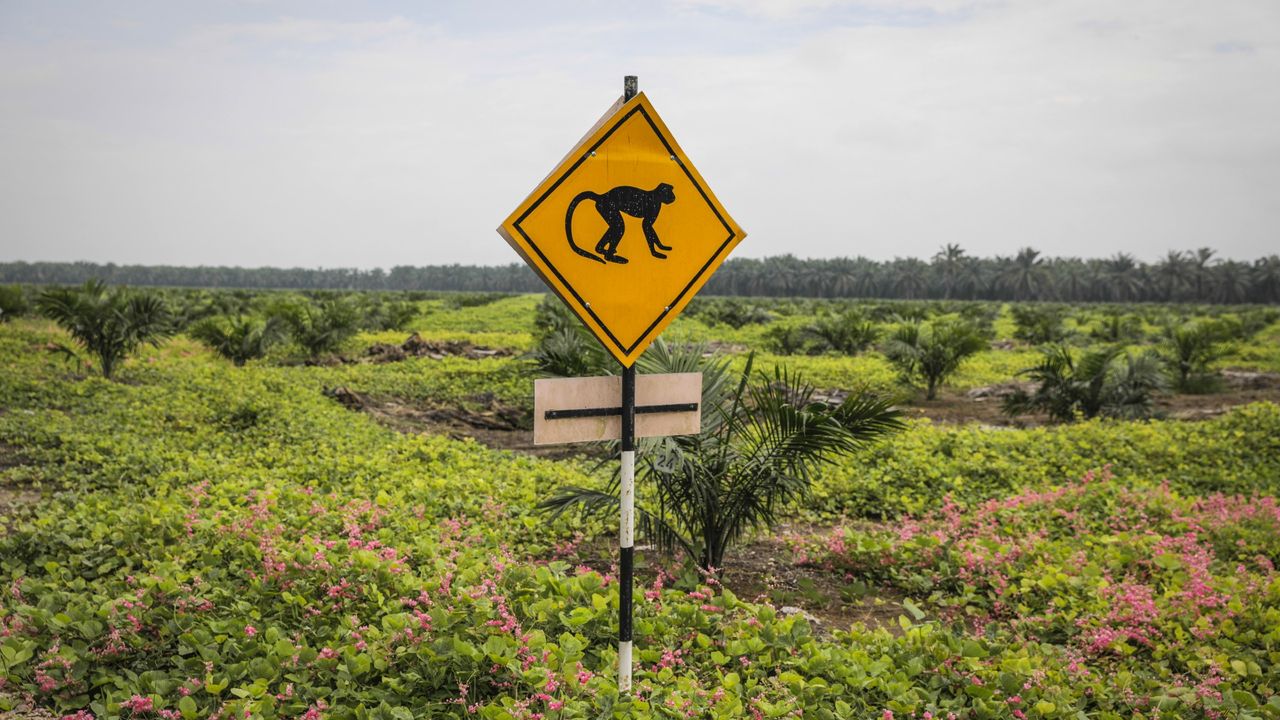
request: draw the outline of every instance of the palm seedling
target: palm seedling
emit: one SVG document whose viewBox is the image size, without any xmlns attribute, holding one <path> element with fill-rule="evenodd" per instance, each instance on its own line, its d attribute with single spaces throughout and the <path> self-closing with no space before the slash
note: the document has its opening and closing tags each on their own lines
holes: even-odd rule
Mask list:
<svg viewBox="0 0 1280 720">
<path fill-rule="evenodd" d="M 143 342 L 157 345 L 168 334 L 169 318 L 164 303 L 155 294 L 130 292 L 122 289 L 110 290 L 102 282 L 91 280 L 77 288 L 56 288 L 44 291 L 37 300 L 37 309 L 68 332 L 77 345 L 97 358 L 104 378 L 111 378 L 116 367 Z M 79 357 L 72 348 L 58 343 L 55 350 L 79 362 Z"/>
<path fill-rule="evenodd" d="M 1077 359 L 1067 345 L 1054 344 L 1041 348 L 1042 358 L 1038 364 L 1019 373 L 1039 384 L 1032 393 L 1020 390 L 1005 399 L 1004 411 L 1011 415 L 1041 411 L 1058 421 L 1069 422 L 1080 416 L 1087 418 L 1099 417 L 1140 418 L 1151 415 L 1152 396 L 1165 388 L 1164 367 L 1158 356 L 1149 352 L 1133 355 L 1127 354 L 1119 347 L 1104 348 L 1087 353 Z"/>
<path fill-rule="evenodd" d="M 283 323 L 276 317 L 270 317 L 265 320 L 242 317 L 218 317 L 201 320 L 188 331 L 190 335 L 239 367 L 244 366 L 247 360 L 263 358 L 271 346 L 280 340 L 284 334 Z"/>
<path fill-rule="evenodd" d="M 878 326 L 859 312 L 849 311 L 844 313 L 820 316 L 807 329 L 824 347 L 844 355 L 856 355 L 874 344 L 879 335 Z"/>
<path fill-rule="evenodd" d="M 27 310 L 28 306 L 25 295 L 21 287 L 17 286 L 0 286 L 0 323 L 8 322 L 24 314 Z"/>
<path fill-rule="evenodd" d="M 1213 378 L 1208 369 L 1211 363 L 1223 355 L 1224 351 L 1219 341 L 1220 332 L 1209 324 L 1200 322 L 1192 322 L 1177 326 L 1167 326 L 1161 353 L 1170 368 L 1178 388 L 1184 391 L 1194 391 L 1212 388 Z"/>
<path fill-rule="evenodd" d="M 704 570 L 721 569 L 728 549 L 752 530 L 771 527 L 786 505 L 807 496 L 814 473 L 822 466 L 903 427 L 899 414 L 885 398 L 857 392 L 836 408 L 816 401 L 813 388 L 780 368 L 771 374 L 753 372 L 754 355 L 749 356 L 743 371 L 732 371 L 726 359 L 704 356 L 701 347 L 679 349 L 657 342 L 641 360 L 640 369 L 646 372 L 703 372 L 702 432 L 697 435 L 661 438 L 642 442 L 637 466 L 638 486 L 651 490 L 637 499 L 638 529 L 664 552 L 681 552 Z M 577 507 L 594 514 L 609 515 L 618 512 L 617 479 L 605 491 L 563 486 L 539 507 L 556 515 Z"/>
<path fill-rule="evenodd" d="M 935 322 L 927 324 L 913 322 L 900 325 L 883 347 L 883 352 L 907 382 L 923 382 L 926 387 L 926 400 L 936 400 L 938 387 L 957 370 L 964 360 L 986 348 L 988 344 L 977 331 L 967 324 L 951 322 Z"/>
<path fill-rule="evenodd" d="M 343 343 L 357 332 L 357 312 L 349 302 L 336 299 L 325 299 L 317 302 L 285 307 L 278 315 L 288 327 L 292 338 L 313 360 L 327 353 L 333 353 L 341 349 Z"/>
</svg>

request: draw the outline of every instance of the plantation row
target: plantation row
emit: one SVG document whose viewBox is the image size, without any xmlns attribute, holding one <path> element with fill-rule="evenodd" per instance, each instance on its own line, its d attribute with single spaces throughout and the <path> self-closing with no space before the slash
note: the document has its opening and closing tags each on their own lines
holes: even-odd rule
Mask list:
<svg viewBox="0 0 1280 720">
<path fill-rule="evenodd" d="M 667 335 L 679 344 L 707 343 L 735 357 L 740 368 L 749 350 L 758 354 L 761 366 L 789 366 L 819 387 L 843 390 L 869 388 L 910 398 L 899 389 L 919 387 L 926 402 L 939 396 L 941 389 L 1001 385 L 994 393 L 1008 415 L 1041 414 L 1060 422 L 1097 416 L 1146 417 L 1156 413 L 1154 399 L 1176 393 L 1211 394 L 1227 389 L 1218 371 L 1224 367 L 1255 371 L 1280 371 L 1280 310 L 1259 307 L 1115 306 L 1086 309 L 1052 305 L 939 302 L 786 301 L 765 306 L 716 298 L 696 301 Z M 285 293 L 177 291 L 133 292 L 92 284 L 78 289 L 18 290 L 6 318 L 35 308 L 72 331 L 84 348 L 55 347 L 73 361 L 97 364 L 107 376 L 138 344 L 185 332 L 238 365 L 261 358 L 283 363 L 337 364 L 357 362 L 371 344 L 398 345 L 409 328 L 425 333 L 427 340 L 474 343 L 525 357 L 480 372 L 504 378 L 541 374 L 572 376 L 615 372 L 614 364 L 562 305 L 546 296 L 463 295 L 441 297 L 322 294 L 314 298 Z M 429 399 L 410 386 L 407 397 L 465 404 L 469 398 L 435 391 Z M 504 402 L 527 407 L 528 394 L 505 395 L 497 392 Z M 416 369 L 402 373 L 407 384 L 420 386 Z"/>
<path fill-rule="evenodd" d="M 1144 263 L 1123 252 L 1106 259 L 1050 258 L 1027 246 L 1012 256 L 979 258 L 950 243 L 928 260 L 900 258 L 884 262 L 863 258 L 801 259 L 788 255 L 760 259 L 731 257 L 710 281 L 708 291 L 721 295 L 781 297 L 1031 300 L 1082 302 L 1158 302 L 1280 303 L 1280 256 L 1273 254 L 1247 262 L 1219 259 L 1211 248 L 1200 248 L 1193 252 L 1170 251 L 1158 262 Z M 539 292 L 545 288 L 524 263 L 501 266 L 397 266 L 389 270 L 211 267 L 137 266 L 93 263 L 16 262 L 0 264 L 0 282 L 77 284 L 92 278 L 133 285 L 242 288 L 346 289 L 367 291 L 400 290 Z"/>
<path fill-rule="evenodd" d="M 587 463 L 539 461 L 439 437 L 397 434 L 329 400 L 322 391 L 340 381 L 364 390 L 425 397 L 528 396 L 531 381 L 524 361 L 447 359 L 316 367 L 253 362 L 238 368 L 185 338 L 166 341 L 120 367 L 118 383 L 75 372 L 43 348 L 69 340 L 44 322 L 23 320 L 0 327 L 0 478 L 5 488 L 35 488 L 45 499 L 12 511 L 0 541 L 0 671 L 7 704 L 23 697 L 75 717 L 476 717 L 495 718 L 657 717 L 984 718 L 1280 717 L 1280 582 L 1272 567 L 1279 558 L 1280 407 L 1258 403 L 1205 423 L 1093 421 L 1027 430 L 952 428 L 920 422 L 817 473 L 809 500 L 785 512 L 807 522 L 848 524 L 814 537 L 796 537 L 797 561 L 856 585 L 886 586 L 907 596 L 895 628 L 816 628 L 803 616 L 744 601 L 706 576 L 641 552 L 643 592 L 637 592 L 637 693 L 621 699 L 612 686 L 618 593 L 610 570 L 589 570 L 575 542 L 610 533 L 607 524 L 571 513 L 552 520 L 535 508 L 563 485 L 605 489 L 610 480 Z M 439 313 L 438 336 L 489 328 L 494 339 L 530 342 L 529 317 L 537 298 L 517 298 Z M 642 485 L 640 505 L 655 500 Z"/>
</svg>

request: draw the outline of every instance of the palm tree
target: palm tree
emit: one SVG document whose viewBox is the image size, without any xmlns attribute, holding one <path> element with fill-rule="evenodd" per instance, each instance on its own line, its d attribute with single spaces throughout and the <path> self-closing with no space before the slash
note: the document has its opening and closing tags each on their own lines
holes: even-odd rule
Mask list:
<svg viewBox="0 0 1280 720">
<path fill-rule="evenodd" d="M 826 348 L 845 355 L 855 355 L 865 350 L 875 342 L 880 332 L 878 326 L 857 310 L 850 310 L 842 313 L 819 316 L 805 330 L 817 339 Z"/>
<path fill-rule="evenodd" d="M 1132 255 L 1125 253 L 1118 253 L 1104 261 L 1103 267 L 1107 290 L 1109 294 L 1108 299 L 1121 302 L 1139 299 L 1144 284 L 1140 275 L 1137 261 Z"/>
<path fill-rule="evenodd" d="M 1213 378 L 1209 376 L 1209 367 L 1212 362 L 1222 356 L 1224 351 L 1219 342 L 1219 332 L 1212 325 L 1202 322 L 1192 322 L 1177 326 L 1165 327 L 1165 338 L 1162 349 L 1162 355 L 1174 373 L 1177 387 L 1184 392 L 1213 388 Z"/>
<path fill-rule="evenodd" d="M 927 271 L 928 267 L 925 263 L 917 258 L 896 258 L 890 265 L 893 278 L 893 286 L 899 298 L 912 299 L 925 295 L 928 287 Z"/>
<path fill-rule="evenodd" d="M 1212 300 L 1220 303 L 1233 304 L 1244 302 L 1248 294 L 1250 270 L 1249 266 L 1237 261 L 1227 261 L 1214 266 L 1211 273 L 1214 289 Z"/>
<path fill-rule="evenodd" d="M 357 317 L 355 309 L 348 301 L 326 297 L 318 302 L 280 308 L 275 314 L 289 327 L 291 338 L 304 349 L 313 360 L 326 353 L 333 353 L 340 349 L 343 343 L 357 332 Z"/>
<path fill-rule="evenodd" d="M 1192 276 L 1188 258 L 1180 251 L 1169 251 L 1164 259 L 1156 265 L 1153 274 L 1160 284 L 1162 293 L 1162 298 L 1166 301 L 1174 301 L 1191 282 Z"/>
<path fill-rule="evenodd" d="M 701 568 L 710 571 L 722 568 L 728 549 L 750 531 L 769 528 L 776 522 L 778 510 L 807 495 L 815 470 L 904 426 L 898 412 L 883 398 L 857 392 L 835 408 L 815 400 L 812 387 L 778 367 L 772 375 L 754 372 L 754 355 L 749 356 L 743 372 L 731 373 L 727 359 L 703 357 L 702 348 L 677 349 L 658 341 L 641 360 L 644 372 L 703 372 L 702 433 L 644 441 L 638 466 L 639 483 L 654 490 L 642 507 L 638 498 L 636 510 L 639 529 L 664 552 L 681 551 Z M 538 507 L 557 515 L 577 506 L 592 514 L 611 515 L 618 511 L 617 479 L 604 491 L 564 486 Z"/>
<path fill-rule="evenodd" d="M 1041 348 L 1042 358 L 1038 364 L 1019 373 L 1039 383 L 1033 394 L 1020 390 L 1004 400 L 1004 411 L 1011 415 L 1041 410 L 1057 421 L 1070 422 L 1079 414 L 1087 418 L 1103 416 L 1133 419 L 1150 416 L 1152 395 L 1165 388 L 1163 365 L 1155 353 L 1147 352 L 1137 355 L 1127 355 L 1120 346 L 1107 347 L 1087 353 L 1077 361 L 1069 346 L 1055 343 Z"/>
<path fill-rule="evenodd" d="M 1273 303 L 1280 302 L 1280 257 L 1274 254 L 1255 261 L 1251 271 L 1250 282 L 1254 301 L 1264 303 Z"/>
<path fill-rule="evenodd" d="M 1025 300 L 1039 297 L 1043 287 L 1047 281 L 1047 273 L 1039 252 L 1028 246 L 1020 250 L 1012 260 L 1008 260 L 999 275 L 999 283 L 1012 294 L 1014 300 Z"/>
<path fill-rule="evenodd" d="M 951 299 L 960 282 L 960 278 L 965 268 L 966 262 L 965 251 L 957 244 L 947 244 L 937 253 L 933 257 L 934 266 L 938 268 L 944 290 L 944 299 Z"/>
<path fill-rule="evenodd" d="M 17 286 L 0 286 L 0 323 L 7 322 L 26 313 L 28 306 L 25 295 L 21 287 Z"/>
<path fill-rule="evenodd" d="M 1209 301 L 1209 291 L 1211 284 L 1212 257 L 1217 253 L 1212 248 L 1202 247 L 1197 249 L 1190 259 L 1191 263 L 1191 270 L 1195 291 L 1195 300 L 1201 302 Z"/>
<path fill-rule="evenodd" d="M 132 293 L 122 289 L 109 291 L 106 285 L 96 280 L 89 280 L 78 288 L 58 288 L 46 290 L 37 299 L 37 310 L 67 331 L 78 345 L 98 358 L 104 379 L 110 379 L 117 365 L 144 343 L 156 345 L 169 334 L 169 317 L 163 302 L 157 295 L 150 293 Z M 60 344 L 54 349 L 78 361 L 78 355 L 69 347 Z"/>
<path fill-rule="evenodd" d="M 201 342 L 238 367 L 244 366 L 248 360 L 262 358 L 273 344 L 280 340 L 284 334 L 282 323 L 277 317 L 269 317 L 265 321 L 242 317 L 218 317 L 204 319 L 194 325 L 188 332 L 191 337 Z"/>
<path fill-rule="evenodd" d="M 967 324 L 950 322 L 938 322 L 927 324 L 910 322 L 900 326 L 884 346 L 883 351 L 888 358 L 899 370 L 905 381 L 922 380 L 926 385 L 926 400 L 936 400 L 937 389 L 949 376 L 955 372 L 964 360 L 987 347 L 987 343 L 976 330 Z"/>
</svg>

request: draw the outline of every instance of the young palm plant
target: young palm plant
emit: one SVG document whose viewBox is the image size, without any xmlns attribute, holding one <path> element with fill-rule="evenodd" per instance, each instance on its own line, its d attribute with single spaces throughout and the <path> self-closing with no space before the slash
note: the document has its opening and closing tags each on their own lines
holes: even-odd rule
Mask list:
<svg viewBox="0 0 1280 720">
<path fill-rule="evenodd" d="M 813 388 L 780 368 L 771 375 L 753 372 L 754 357 L 750 355 L 742 372 L 731 371 L 727 359 L 704 358 L 702 348 L 677 349 L 659 342 L 643 357 L 642 372 L 678 372 L 699 371 L 703 373 L 702 432 L 697 435 L 662 438 L 641 443 L 637 470 L 638 486 L 645 489 L 637 500 L 637 520 L 640 531 L 664 552 L 681 552 L 704 570 L 722 568 L 727 550 L 751 530 L 771 527 L 784 507 L 807 496 L 814 473 L 823 465 L 903 427 L 899 414 L 885 398 L 857 393 L 836 408 L 814 401 Z M 563 486 L 539 508 L 557 514 L 579 507 L 592 514 L 614 515 L 618 509 L 617 479 L 605 491 Z"/>
<path fill-rule="evenodd" d="M 543 375 L 551 377 L 575 377 L 605 374 L 609 371 L 608 365 L 616 366 L 578 318 L 555 295 L 547 295 L 537 308 L 535 314 L 536 343 L 529 356 L 536 364 Z"/>
<path fill-rule="evenodd" d="M 22 315 L 27 311 L 28 307 L 25 295 L 21 287 L 17 286 L 0 286 L 0 323 L 8 322 Z"/>
<path fill-rule="evenodd" d="M 1119 347 L 1102 348 L 1085 354 L 1077 360 L 1069 347 L 1063 344 L 1052 344 L 1041 349 L 1042 359 L 1038 364 L 1019 373 L 1039 383 L 1034 392 L 1018 391 L 1004 400 L 1004 411 L 1011 415 L 1041 411 L 1058 421 L 1071 422 L 1079 415 L 1085 418 L 1110 417 L 1133 419 L 1147 417 L 1151 414 L 1153 394 L 1165 389 L 1164 365 L 1155 354 L 1148 352 L 1131 356 Z"/>
<path fill-rule="evenodd" d="M 324 299 L 317 302 L 283 307 L 273 315 L 288 326 L 293 339 L 314 360 L 327 353 L 336 353 L 345 341 L 356 334 L 358 327 L 356 310 L 349 302 L 339 299 Z"/>
<path fill-rule="evenodd" d="M 922 381 L 926 387 L 926 400 L 936 400 L 938 387 L 955 372 L 964 360 L 986 348 L 988 344 L 977 331 L 967 324 L 952 322 L 935 322 L 927 324 L 910 322 L 900 326 L 885 344 L 883 350 L 886 356 L 907 382 Z"/>
<path fill-rule="evenodd" d="M 155 294 L 129 292 L 122 289 L 110 290 L 102 282 L 91 280 L 78 288 L 56 288 L 44 291 L 37 299 L 37 309 L 68 332 L 74 341 L 86 351 L 97 357 L 104 378 L 111 378 L 116 367 L 143 342 L 157 345 L 169 333 L 169 318 L 164 303 Z M 72 348 L 59 344 L 54 349 L 78 361 L 79 357 Z"/>
<path fill-rule="evenodd" d="M 1212 391 L 1216 378 L 1210 373 L 1209 365 L 1225 353 L 1220 341 L 1221 333 L 1210 324 L 1199 322 L 1192 322 L 1177 326 L 1170 326 L 1165 329 L 1165 338 L 1162 350 L 1162 355 L 1173 372 L 1178 389 L 1187 392 Z"/>
<path fill-rule="evenodd" d="M 271 346 L 284 336 L 283 322 L 278 317 L 270 317 L 265 320 L 241 317 L 218 317 L 204 319 L 195 324 L 189 331 L 190 336 L 204 344 L 239 367 L 244 366 L 248 360 L 263 358 Z"/>
<path fill-rule="evenodd" d="M 820 316 L 806 330 L 818 339 L 824 347 L 844 355 L 856 355 L 874 344 L 880 334 L 876 324 L 857 311 L 848 311 L 843 313 Z"/>
</svg>

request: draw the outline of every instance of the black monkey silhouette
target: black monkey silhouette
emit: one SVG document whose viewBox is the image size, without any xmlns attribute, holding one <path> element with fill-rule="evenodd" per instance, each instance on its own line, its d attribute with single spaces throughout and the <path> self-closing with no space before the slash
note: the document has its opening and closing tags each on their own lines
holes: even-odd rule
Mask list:
<svg viewBox="0 0 1280 720">
<path fill-rule="evenodd" d="M 650 252 L 655 258 L 666 259 L 667 255 L 659 251 L 671 251 L 671 247 L 661 242 L 653 226 L 663 205 L 674 202 L 675 198 L 672 184 L 662 183 L 652 190 L 644 190 L 630 186 L 618 186 L 602 194 L 584 190 L 572 199 L 566 212 L 566 235 L 570 246 L 575 253 L 603 264 L 607 261 L 625 265 L 629 260 L 617 254 L 617 249 L 625 231 L 623 213 L 642 220 L 642 226 Z M 575 208 L 582 200 L 592 200 L 601 218 L 608 224 L 608 228 L 595 246 L 596 255 L 586 251 L 575 244 L 572 235 L 572 219 Z"/>
</svg>

